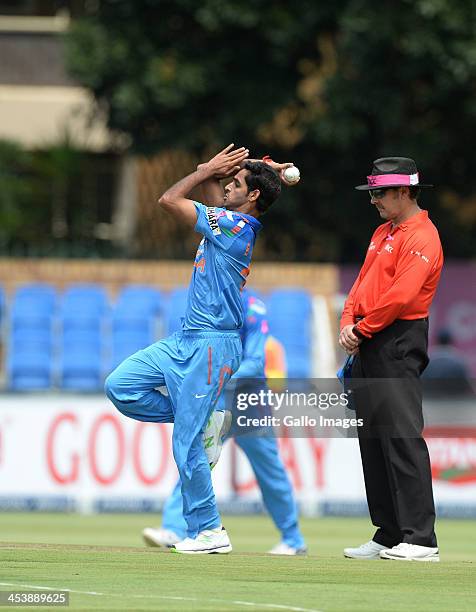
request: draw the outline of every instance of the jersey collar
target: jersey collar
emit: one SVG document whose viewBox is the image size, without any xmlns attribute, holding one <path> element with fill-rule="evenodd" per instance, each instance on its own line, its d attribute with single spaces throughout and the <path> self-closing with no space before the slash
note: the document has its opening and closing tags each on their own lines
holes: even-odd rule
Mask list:
<svg viewBox="0 0 476 612">
<path fill-rule="evenodd" d="M 263 227 L 261 222 L 255 217 L 242 213 L 233 213 L 239 215 L 245 222 L 249 224 L 255 233 L 257 235 L 262 228 Z"/>
<path fill-rule="evenodd" d="M 395 232 L 398 228 L 405 232 L 408 229 L 418 225 L 424 222 L 429 218 L 428 211 L 422 210 L 417 213 L 408 219 L 403 223 L 399 224 L 396 226 L 392 227 L 392 222 L 389 222 L 390 232 L 391 233 Z"/>
</svg>

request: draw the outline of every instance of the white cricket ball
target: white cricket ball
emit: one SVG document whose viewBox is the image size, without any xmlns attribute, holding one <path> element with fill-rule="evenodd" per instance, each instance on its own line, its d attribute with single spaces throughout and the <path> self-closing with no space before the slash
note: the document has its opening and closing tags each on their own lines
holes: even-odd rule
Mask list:
<svg viewBox="0 0 476 612">
<path fill-rule="evenodd" d="M 292 184 L 299 182 L 300 178 L 300 173 L 299 169 L 295 166 L 291 166 L 291 167 L 286 168 L 283 173 L 283 176 L 286 182 Z"/>
</svg>

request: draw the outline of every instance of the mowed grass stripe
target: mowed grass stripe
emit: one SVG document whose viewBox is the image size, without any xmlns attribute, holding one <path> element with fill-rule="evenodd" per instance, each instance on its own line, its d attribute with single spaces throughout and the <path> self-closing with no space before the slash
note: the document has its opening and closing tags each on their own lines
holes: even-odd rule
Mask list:
<svg viewBox="0 0 476 612">
<path fill-rule="evenodd" d="M 84 595 L 96 597 L 106 597 L 108 598 L 121 597 L 123 596 L 115 593 L 107 593 L 79 591 L 66 588 L 52 587 L 47 587 L 38 585 L 11 583 L 0 583 L 0 587 L 4 586 L 12 588 L 46 591 L 65 592 L 72 594 Z M 208 603 L 230 604 L 236 606 L 242 607 L 243 606 L 255 608 L 260 608 L 284 610 L 295 612 L 320 612 L 319 610 L 276 604 L 257 603 L 246 601 L 230 601 L 214 598 L 208 600 Z M 137 599 L 158 599 L 185 602 L 199 602 L 198 598 L 175 596 L 147 595 L 133 595 L 129 594 L 127 597 Z"/>
<path fill-rule="evenodd" d="M 384 609 L 389 612 L 439 610 L 474 610 L 475 558 L 471 537 L 476 525 L 469 521 L 441 521 L 439 531 L 443 562 L 439 564 L 404 563 L 388 561 L 361 562 L 342 559 L 342 546 L 361 543 L 369 537 L 370 525 L 365 519 L 320 519 L 303 521 L 303 528 L 313 557 L 277 557 L 262 553 L 277 541 L 275 532 L 267 517 L 225 517 L 236 551 L 230 555 L 190 556 L 175 555 L 138 547 L 142 526 L 158 524 L 146 515 L 105 515 L 82 517 L 70 515 L 3 514 L 0 535 L 4 547 L 0 549 L 1 582 L 59 587 L 86 592 L 97 591 L 108 595 L 99 597 L 77 594 L 71 596 L 71 609 L 186 610 L 236 610 L 240 608 L 269 609 L 269 605 L 327 611 L 348 610 L 362 611 Z M 176 600 L 172 597 L 190 598 L 194 601 Z M 255 550 L 255 555 L 241 551 Z"/>
</svg>

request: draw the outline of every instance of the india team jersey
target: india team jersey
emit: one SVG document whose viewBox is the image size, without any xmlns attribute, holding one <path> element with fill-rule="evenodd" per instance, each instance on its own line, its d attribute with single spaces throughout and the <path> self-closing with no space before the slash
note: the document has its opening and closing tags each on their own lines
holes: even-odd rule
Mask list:
<svg viewBox="0 0 476 612">
<path fill-rule="evenodd" d="M 244 289 L 242 293 L 242 300 L 244 311 L 244 323 L 240 333 L 242 342 L 243 351 L 242 360 L 239 369 L 233 374 L 233 379 L 242 378 L 263 378 L 265 374 L 265 348 L 269 333 L 266 308 L 264 303 L 252 293 Z"/>
<path fill-rule="evenodd" d="M 187 330 L 209 329 L 214 330 L 236 330 L 242 327 L 244 320 L 243 306 L 240 293 L 248 275 L 252 253 L 256 237 L 262 226 L 256 218 L 242 213 L 236 213 L 220 207 L 208 207 L 195 201 L 197 216 L 195 231 L 204 235 L 197 251 L 188 296 L 183 328 Z"/>
</svg>

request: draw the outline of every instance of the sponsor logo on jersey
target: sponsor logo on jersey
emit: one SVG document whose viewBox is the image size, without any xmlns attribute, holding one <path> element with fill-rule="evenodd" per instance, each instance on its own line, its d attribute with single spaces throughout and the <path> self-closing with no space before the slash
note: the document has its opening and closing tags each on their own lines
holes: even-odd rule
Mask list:
<svg viewBox="0 0 476 612">
<path fill-rule="evenodd" d="M 240 221 L 237 225 L 232 228 L 232 233 L 235 234 L 235 235 L 239 233 L 244 226 L 245 228 L 245 223 L 244 221 Z"/>
<path fill-rule="evenodd" d="M 410 254 L 415 255 L 419 257 L 424 261 L 427 263 L 429 263 L 429 258 L 427 257 L 419 251 L 410 250 Z"/>
<path fill-rule="evenodd" d="M 213 235 L 220 235 L 221 231 L 219 226 L 215 209 L 211 207 L 209 207 L 206 212 L 208 223 L 212 231 Z"/>
</svg>

